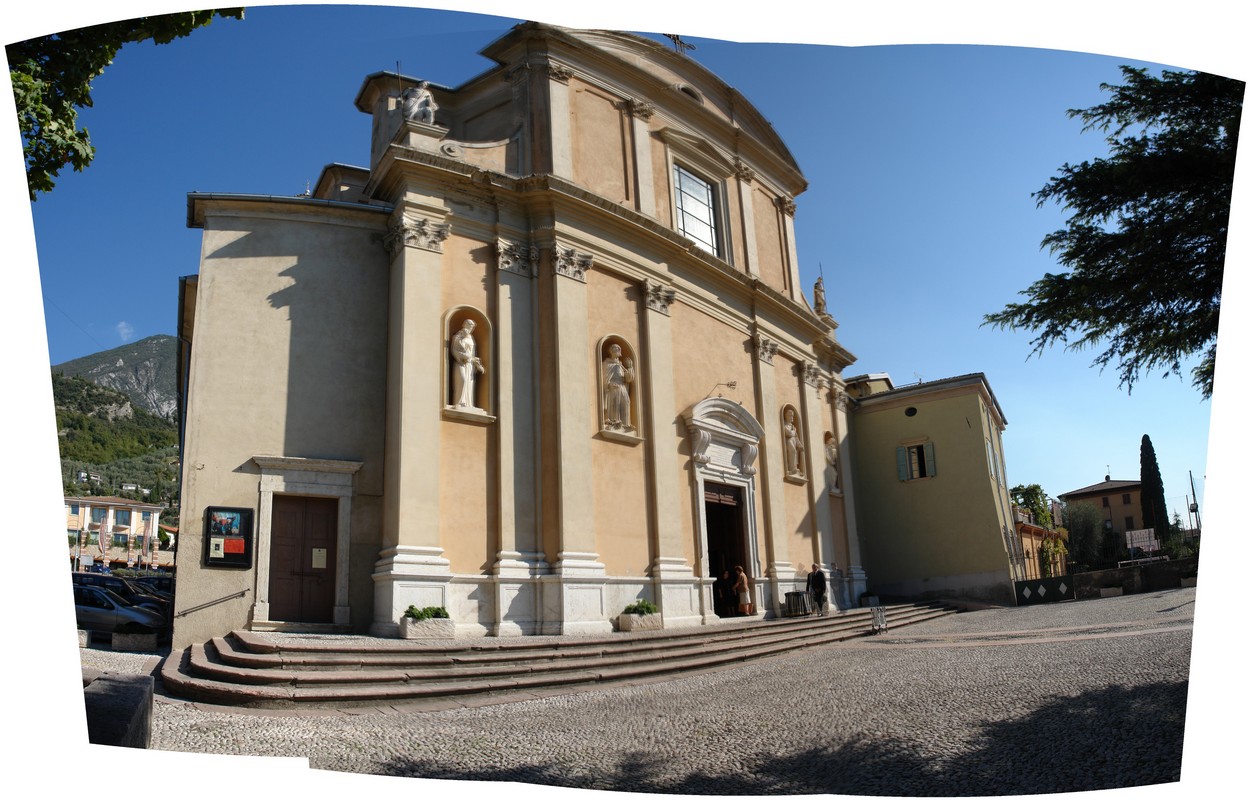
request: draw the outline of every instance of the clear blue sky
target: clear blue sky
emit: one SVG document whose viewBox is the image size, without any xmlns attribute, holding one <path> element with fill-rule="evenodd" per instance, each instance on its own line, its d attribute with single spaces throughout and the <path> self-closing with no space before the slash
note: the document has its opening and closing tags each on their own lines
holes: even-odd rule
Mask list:
<svg viewBox="0 0 1250 801">
<path fill-rule="evenodd" d="M 1116 374 L 1088 368 L 1094 354 L 1051 351 L 1029 361 L 1028 335 L 981 328 L 982 315 L 1000 308 L 1055 264 L 1038 242 L 1063 222 L 1059 208 L 1038 209 L 1031 196 L 1064 163 L 1105 153 L 1103 137 L 1082 132 L 1064 111 L 1101 102 L 1100 83 L 1119 80 L 1118 64 L 1150 65 L 1122 58 L 1039 49 L 980 46 L 900 46 L 852 47 L 730 43 L 689 35 L 694 57 L 753 101 L 791 148 L 811 187 L 798 201 L 796 226 L 805 292 L 823 268 L 841 342 L 859 358 L 846 373 L 889 372 L 896 385 L 984 371 L 1007 415 L 1006 449 L 1011 483 L 1039 483 L 1053 495 L 1112 478 L 1137 478 L 1141 435 L 1150 434 L 1162 467 L 1170 510 L 1185 510 L 1190 470 L 1202 498 L 1209 410 L 1183 377 L 1148 376 L 1130 395 L 1117 386 Z M 189 190 L 296 195 L 330 162 L 367 165 L 370 119 L 351 104 L 366 74 L 395 69 L 453 87 L 492 65 L 476 52 L 514 23 L 504 18 L 392 8 L 305 6 L 251 8 L 244 21 L 222 20 L 171 45 L 129 44 L 94 85 L 94 106 L 80 115 L 98 150 L 86 172 L 62 174 L 55 190 L 33 204 L 50 360 L 57 363 L 175 328 L 177 277 L 196 271 L 201 233 L 184 225 Z"/>
<path fill-rule="evenodd" d="M 897 383 L 984 371 L 1006 412 L 1008 474 L 1013 483 L 1041 483 L 1052 495 L 1099 481 L 1109 467 L 1114 478 L 1137 478 L 1140 436 L 1150 433 L 1161 463 L 1170 507 L 1180 509 L 1193 471 L 1206 523 L 1190 714 L 1184 773 L 1187 789 L 1230 774 L 1241 738 L 1220 725 L 1250 715 L 1235 671 L 1245 622 L 1225 611 L 1235 605 L 1239 497 L 1234 458 L 1247 336 L 1244 274 L 1231 267 L 1226 278 L 1215 400 L 1202 403 L 1187 379 L 1149 376 L 1128 396 L 1113 375 L 1087 367 L 1095 354 L 1051 352 L 1027 361 L 1029 336 L 982 329 L 979 321 L 1055 265 L 1038 242 L 1063 222 L 1058 208 L 1037 209 L 1030 197 L 1063 164 L 1102 154 L 1104 145 L 1063 112 L 1100 102 L 1099 82 L 1118 80 L 1117 64 L 1164 63 L 1250 77 L 1243 25 L 1217 0 L 1177 4 L 1144 0 L 1131 6 L 1063 0 L 1031 5 L 967 1 L 816 4 L 806 0 L 771 0 L 751 17 L 738 4 L 644 0 L 612 5 L 531 0 L 464 0 L 453 5 L 577 26 L 678 32 L 699 47 L 691 54 L 754 102 L 791 148 L 812 187 L 798 199 L 797 234 L 805 290 L 822 265 L 841 340 L 859 359 L 847 372 L 889 372 Z M 37 487 L 9 523 L 49 572 L 64 562 L 60 540 L 26 536 L 63 525 L 47 365 L 174 329 L 177 278 L 197 270 L 200 232 L 184 226 L 187 191 L 299 194 L 327 162 L 366 163 L 370 120 L 351 105 L 365 74 L 394 68 L 452 86 L 490 66 L 475 53 L 510 24 L 502 18 L 433 15 L 358 6 L 347 9 L 249 7 L 246 22 L 223 21 L 168 46 L 128 46 L 96 85 L 96 108 L 83 113 L 100 153 L 87 172 L 64 174 L 53 193 L 26 203 L 16 128 L 10 126 L 0 166 L 6 208 L 0 315 L 19 390 L 7 392 L 4 440 L 19 458 L 0 459 L 0 487 Z M 51 1 L 0 10 L 4 42 L 78 25 L 186 7 L 171 0 L 83 5 Z M 53 753 L 81 721 L 81 706 L 60 717 L 45 716 L 47 695 L 30 694 L 23 745 Z M 171 764 L 148 753 L 95 753 L 92 760 L 129 775 Z M 321 774 L 298 782 L 311 795 L 398 786 Z M 222 760 L 183 769 L 245 781 L 264 774 L 253 760 Z M 38 666 L 53 694 L 78 680 L 68 653 Z M 1248 215 L 1235 203 L 1229 265 L 1245 266 Z M 960 46 L 875 46 L 901 42 L 997 43 L 1107 54 Z M 866 47 L 727 45 L 711 39 L 833 43 Z M 158 776 L 179 781 L 191 797 L 205 797 L 213 782 L 191 782 L 166 768 Z M 91 772 L 68 772 L 58 760 L 42 767 L 68 785 Z M 2 661 L 25 681 L 26 662 Z M 537 798 L 545 791 L 521 786 L 515 793 Z M 73 648 L 55 637 L 44 649 Z"/>
</svg>

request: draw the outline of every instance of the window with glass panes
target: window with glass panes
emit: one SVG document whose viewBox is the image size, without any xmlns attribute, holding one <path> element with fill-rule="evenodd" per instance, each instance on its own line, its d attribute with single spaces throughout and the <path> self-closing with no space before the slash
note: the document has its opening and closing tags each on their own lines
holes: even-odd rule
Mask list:
<svg viewBox="0 0 1250 801">
<path fill-rule="evenodd" d="M 715 194 L 712 184 L 678 165 L 675 165 L 675 187 L 677 222 L 678 231 L 695 242 L 700 248 L 714 255 L 720 255 L 719 240 L 717 227 Z"/>
</svg>

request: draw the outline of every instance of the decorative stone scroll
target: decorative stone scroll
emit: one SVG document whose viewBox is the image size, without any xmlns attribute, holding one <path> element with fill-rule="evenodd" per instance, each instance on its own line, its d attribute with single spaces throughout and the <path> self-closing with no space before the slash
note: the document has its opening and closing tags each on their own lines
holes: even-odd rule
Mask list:
<svg viewBox="0 0 1250 801">
<path fill-rule="evenodd" d="M 556 245 L 553 249 L 553 268 L 556 274 L 575 279 L 585 283 L 585 273 L 593 266 L 593 255 L 579 252 L 573 248 Z"/>
<path fill-rule="evenodd" d="M 655 106 L 651 103 L 632 98 L 623 102 L 623 108 L 628 115 L 644 120 L 649 120 L 655 114 L 656 110 Z"/>
<path fill-rule="evenodd" d="M 547 69 L 549 76 L 554 80 L 567 84 L 574 75 L 574 71 L 567 66 L 556 62 L 548 62 Z"/>
<path fill-rule="evenodd" d="M 498 269 L 527 277 L 533 277 L 537 275 L 539 259 L 539 251 L 537 247 L 529 244 L 510 242 L 502 239 L 497 241 L 496 246 L 498 261 Z"/>
<path fill-rule="evenodd" d="M 652 310 L 668 315 L 670 305 L 674 302 L 676 295 L 675 290 L 658 283 L 648 280 L 643 283 L 647 307 Z"/>
<path fill-rule="evenodd" d="M 701 471 L 723 475 L 735 473 L 747 478 L 757 474 L 758 444 L 764 433 L 756 420 L 738 403 L 721 397 L 703 399 L 684 414 L 689 434 L 692 460 Z"/>
<path fill-rule="evenodd" d="M 740 180 L 746 183 L 751 183 L 755 177 L 755 172 L 739 158 L 735 157 L 733 165 L 733 170 L 736 177 Z"/>
<path fill-rule="evenodd" d="M 390 256 L 394 257 L 405 247 L 413 247 L 437 253 L 442 253 L 442 242 L 450 236 L 450 227 L 445 223 L 438 223 L 426 218 L 405 217 L 403 221 L 392 226 L 383 241 L 384 246 Z"/>
<path fill-rule="evenodd" d="M 773 362 L 773 358 L 779 350 L 779 343 L 761 334 L 757 333 L 754 337 L 755 352 L 758 358 L 763 362 L 771 365 Z"/>
</svg>

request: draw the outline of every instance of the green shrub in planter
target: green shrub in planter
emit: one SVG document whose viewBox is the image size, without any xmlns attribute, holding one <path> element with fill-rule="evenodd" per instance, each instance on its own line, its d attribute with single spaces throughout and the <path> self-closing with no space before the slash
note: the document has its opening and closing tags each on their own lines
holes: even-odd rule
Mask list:
<svg viewBox="0 0 1250 801">
<path fill-rule="evenodd" d="M 652 603 L 644 599 L 640 599 L 624 608 L 624 614 L 641 615 L 648 615 L 658 613 L 658 608 Z"/>
<path fill-rule="evenodd" d="M 410 605 L 404 614 L 404 617 L 416 620 L 439 619 L 449 619 L 449 614 L 445 607 L 437 606 L 439 607 L 431 606 L 419 609 L 414 605 Z"/>
</svg>

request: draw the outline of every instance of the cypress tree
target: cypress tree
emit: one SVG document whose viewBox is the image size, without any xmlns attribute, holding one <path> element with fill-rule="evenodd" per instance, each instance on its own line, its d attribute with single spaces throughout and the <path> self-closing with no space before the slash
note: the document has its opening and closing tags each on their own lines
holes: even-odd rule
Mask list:
<svg viewBox="0 0 1250 801">
<path fill-rule="evenodd" d="M 1142 523 L 1144 528 L 1154 528 L 1156 538 L 1162 547 L 1169 535 L 1169 524 L 1162 480 L 1154 448 L 1148 435 L 1143 435 L 1141 445 L 1141 487 Z"/>
</svg>

